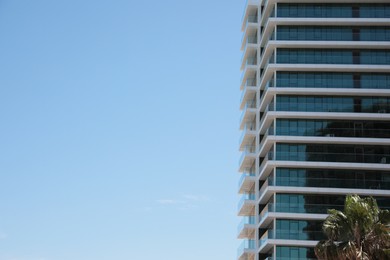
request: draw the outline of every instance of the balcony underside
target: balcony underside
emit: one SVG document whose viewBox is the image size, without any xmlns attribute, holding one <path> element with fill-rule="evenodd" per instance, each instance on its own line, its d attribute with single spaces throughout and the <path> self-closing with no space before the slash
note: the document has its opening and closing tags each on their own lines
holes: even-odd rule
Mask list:
<svg viewBox="0 0 390 260">
<path fill-rule="evenodd" d="M 248 225 L 244 225 L 244 226 L 241 230 L 238 235 L 238 239 L 254 239 L 255 237 L 256 225 L 252 224 L 246 224 Z"/>
</svg>

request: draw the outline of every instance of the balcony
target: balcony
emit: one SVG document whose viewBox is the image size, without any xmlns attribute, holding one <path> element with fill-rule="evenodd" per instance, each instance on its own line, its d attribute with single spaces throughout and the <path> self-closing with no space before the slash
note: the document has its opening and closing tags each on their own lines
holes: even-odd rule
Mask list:
<svg viewBox="0 0 390 260">
<path fill-rule="evenodd" d="M 243 28 L 241 28 L 244 33 L 249 27 L 257 27 L 258 21 L 258 17 L 256 13 L 254 13 L 254 14 L 246 16 L 246 19 L 244 23 L 243 21 L 242 27 Z"/>
<path fill-rule="evenodd" d="M 267 243 L 270 242 L 269 239 L 274 239 L 274 231 L 271 229 L 270 229 L 266 231 L 259 240 L 259 246 L 260 250 L 262 253 L 267 252 L 271 249 L 273 245 L 271 243 Z"/>
<path fill-rule="evenodd" d="M 249 146 L 245 146 L 242 152 L 241 156 L 239 160 L 239 167 L 240 169 L 251 168 L 256 158 L 256 153 L 255 155 L 256 150 L 256 146 L 252 145 L 247 145 Z"/>
<path fill-rule="evenodd" d="M 263 136 L 262 135 L 260 142 L 260 146 L 258 147 L 264 147 L 264 144 L 267 139 L 268 136 L 270 136 L 274 135 L 274 130 L 273 126 L 270 126 L 266 131 Z"/>
<path fill-rule="evenodd" d="M 256 177 L 254 172 L 244 172 L 241 176 L 239 180 L 238 185 L 239 193 L 246 193 L 250 192 L 253 188 L 256 180 Z"/>
<path fill-rule="evenodd" d="M 390 182 L 382 179 L 371 179 L 351 178 L 347 179 L 335 178 L 321 178 L 299 177 L 277 177 L 276 180 L 272 177 L 268 177 L 267 181 L 269 186 L 299 187 L 306 187 L 329 188 L 366 189 L 372 189 L 379 190 L 381 189 L 386 190 L 390 190 Z"/>
<path fill-rule="evenodd" d="M 304 161 L 327 162 L 354 163 L 359 163 L 382 164 L 390 164 L 390 155 L 386 154 L 372 154 L 350 153 L 338 153 L 316 152 L 282 152 L 280 151 L 276 153 L 276 160 L 281 161 Z"/>
<path fill-rule="evenodd" d="M 260 119 L 260 129 L 267 115 L 267 112 L 271 111 L 275 111 L 275 104 L 276 103 L 272 102 L 271 103 L 267 105 Z"/>
<path fill-rule="evenodd" d="M 256 105 L 256 100 L 249 100 L 251 101 L 247 101 L 244 107 L 240 117 L 240 124 L 242 124 L 249 121 L 253 121 L 254 118 L 256 114 L 256 109 L 257 103 Z"/>
<path fill-rule="evenodd" d="M 255 213 L 254 211 L 256 202 L 255 199 L 255 194 L 251 193 L 249 194 L 243 194 L 238 204 L 238 215 L 241 216 L 249 216 L 254 214 Z"/>
<path fill-rule="evenodd" d="M 273 160 L 274 160 L 273 153 L 271 150 L 270 152 L 268 152 L 261 163 L 259 171 L 260 175 L 261 175 L 262 172 L 266 165 L 268 161 Z"/>
<path fill-rule="evenodd" d="M 255 216 L 245 216 L 247 217 L 243 217 L 239 225 L 238 226 L 238 231 L 237 229 L 238 234 L 238 238 L 242 239 L 243 238 L 253 238 L 255 234 L 256 226 L 255 220 Z"/>
<path fill-rule="evenodd" d="M 258 44 L 254 43 L 249 43 L 249 45 L 247 41 L 247 43 L 242 50 L 241 61 L 241 65 L 240 69 L 243 70 L 246 62 L 246 59 L 249 57 L 257 57 L 257 45 Z M 250 39 L 251 42 L 254 40 L 252 39 Z"/>
<path fill-rule="evenodd" d="M 257 27 L 253 26 L 248 28 L 247 29 L 242 36 L 241 41 L 241 45 L 240 50 L 245 52 L 247 47 L 253 48 L 257 48 L 258 46 L 258 38 Z"/>
<path fill-rule="evenodd" d="M 244 240 L 239 247 L 237 251 L 237 258 L 240 260 L 254 260 L 255 255 L 256 251 L 256 244 L 255 240 Z"/>
<path fill-rule="evenodd" d="M 243 109 L 246 103 L 250 100 L 257 98 L 255 97 L 257 89 L 256 84 L 256 79 L 254 78 L 248 78 L 242 90 L 240 100 L 240 109 Z"/>
<path fill-rule="evenodd" d="M 244 9 L 242 17 L 242 23 L 245 24 L 248 18 L 253 12 L 257 12 L 257 10 L 261 0 L 246 0 L 244 7 Z"/>
<path fill-rule="evenodd" d="M 298 245 L 303 244 L 307 244 L 307 246 L 315 245 L 320 240 L 324 239 L 326 237 L 322 231 L 312 231 L 290 230 L 280 230 L 268 229 L 263 235 L 259 241 L 260 252 L 265 252 L 269 250 L 273 245 L 276 241 L 274 240 L 294 240 L 296 241 L 287 242 L 287 244 L 294 244 Z M 295 240 L 303 240 L 300 242 Z"/>
<path fill-rule="evenodd" d="M 240 150 L 244 148 L 242 147 L 245 146 L 252 144 L 256 135 L 256 125 L 255 121 L 251 121 L 244 124 L 244 127 L 241 135 L 239 141 Z"/>
<path fill-rule="evenodd" d="M 252 78 L 256 77 L 256 72 L 258 67 L 256 63 L 254 65 L 248 64 L 246 63 L 242 72 L 240 79 L 241 85 L 245 84 L 245 82 L 248 78 Z"/>
<path fill-rule="evenodd" d="M 316 204 L 294 203 L 268 203 L 264 208 L 260 214 L 260 223 L 267 217 L 269 212 L 293 213 L 308 214 L 327 214 L 327 210 L 330 209 L 343 210 L 344 205 L 326 204 Z"/>
<path fill-rule="evenodd" d="M 251 77 L 247 77 L 246 79 L 242 84 L 240 88 L 242 90 L 243 90 L 241 98 L 241 104 L 244 99 L 245 93 L 249 91 L 256 91 L 257 84 L 256 83 L 256 74 L 255 74 Z"/>
</svg>

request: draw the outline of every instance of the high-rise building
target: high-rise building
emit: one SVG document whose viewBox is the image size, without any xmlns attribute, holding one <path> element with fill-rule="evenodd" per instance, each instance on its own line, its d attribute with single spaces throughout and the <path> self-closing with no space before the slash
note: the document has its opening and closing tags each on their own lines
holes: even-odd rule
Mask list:
<svg viewBox="0 0 390 260">
<path fill-rule="evenodd" d="M 238 205 L 238 215 L 243 217 L 238 229 L 238 238 L 243 241 L 238 250 L 238 259 L 259 260 L 315 259 L 314 246 L 324 237 L 321 231 L 322 221 L 327 217 L 327 209 L 343 209 L 346 194 L 357 194 L 361 196 L 375 196 L 380 207 L 390 208 L 390 0 L 247 0 L 243 17 L 241 100 L 242 115 L 240 121 L 240 128 L 243 132 L 239 144 L 242 155 L 239 161 L 239 170 L 242 175 L 239 182 L 239 193 L 243 195 Z"/>
</svg>

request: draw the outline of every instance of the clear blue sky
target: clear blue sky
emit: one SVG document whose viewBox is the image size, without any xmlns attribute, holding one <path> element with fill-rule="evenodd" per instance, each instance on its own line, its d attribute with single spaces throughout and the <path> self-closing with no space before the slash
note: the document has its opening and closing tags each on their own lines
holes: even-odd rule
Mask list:
<svg viewBox="0 0 390 260">
<path fill-rule="evenodd" d="M 241 19 L 244 1 L 200 0 L 193 1 L 171 0 L 158 1 L 92 0 L 0 0 L 0 260 L 227 260 L 236 258 L 236 229 L 239 219 L 236 215 L 237 191 L 239 98 Z"/>
</svg>

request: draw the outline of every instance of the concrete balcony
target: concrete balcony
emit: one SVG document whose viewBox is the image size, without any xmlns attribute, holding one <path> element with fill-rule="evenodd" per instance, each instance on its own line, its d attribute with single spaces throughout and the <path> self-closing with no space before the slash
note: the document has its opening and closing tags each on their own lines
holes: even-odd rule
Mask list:
<svg viewBox="0 0 390 260">
<path fill-rule="evenodd" d="M 244 28 L 246 23 L 247 23 L 248 17 L 249 16 L 256 14 L 261 0 L 246 0 L 244 7 L 244 9 L 242 17 L 242 29 Z"/>
<path fill-rule="evenodd" d="M 238 234 L 238 238 L 241 239 L 245 238 L 250 239 L 254 239 L 255 237 L 255 231 L 256 229 L 255 216 L 245 216 L 247 217 L 243 217 L 239 225 L 238 226 L 238 231 L 237 229 Z"/>
<path fill-rule="evenodd" d="M 241 93 L 240 104 L 240 109 L 244 109 L 245 104 L 250 100 L 254 100 L 256 97 L 257 88 L 256 85 L 256 79 L 254 78 L 249 78 L 245 84 L 243 89 Z"/>
<path fill-rule="evenodd" d="M 245 169 L 251 168 L 255 161 L 256 157 L 256 146 L 252 145 L 247 145 L 249 146 L 245 146 L 242 152 L 241 156 L 239 160 L 239 171 L 243 171 Z"/>
<path fill-rule="evenodd" d="M 251 100 L 247 102 L 246 103 L 240 117 L 240 128 L 243 129 L 246 123 L 251 122 L 253 121 L 256 115 L 256 109 L 257 105 L 255 100 Z"/>
<path fill-rule="evenodd" d="M 254 172 L 243 172 L 239 180 L 238 185 L 239 193 L 249 193 L 252 189 L 253 191 L 254 184 L 255 186 L 256 177 Z"/>
<path fill-rule="evenodd" d="M 246 46 L 252 45 L 251 47 L 257 48 L 258 46 L 257 28 L 249 28 L 242 37 L 241 50 L 242 51 L 243 51 L 248 47 Z"/>
<path fill-rule="evenodd" d="M 256 126 L 255 121 L 253 121 L 245 123 L 242 133 L 239 140 L 239 144 L 240 150 L 243 150 L 245 146 L 247 146 L 253 143 L 255 139 L 257 133 L 256 130 Z"/>
<path fill-rule="evenodd" d="M 242 51 L 241 61 L 241 65 L 240 69 L 243 70 L 246 63 L 247 58 L 252 57 L 257 57 L 257 50 L 258 46 L 256 40 L 250 38 Z M 254 43 L 251 43 L 252 42 Z"/>
<path fill-rule="evenodd" d="M 295 232 L 295 233 L 290 230 L 276 230 L 270 229 L 265 232 L 259 241 L 259 249 L 260 253 L 265 253 L 269 251 L 274 245 L 297 246 L 314 247 L 323 236 L 324 235 L 322 231 L 315 231 Z"/>
<path fill-rule="evenodd" d="M 237 259 L 240 260 L 253 260 L 255 259 L 256 249 L 256 244 L 255 240 L 244 240 L 241 244 L 237 251 Z"/>
<path fill-rule="evenodd" d="M 254 215 L 255 211 L 256 200 L 255 199 L 255 194 L 249 193 L 251 194 L 243 194 L 238 204 L 238 215 L 241 216 L 249 216 Z"/>
</svg>

